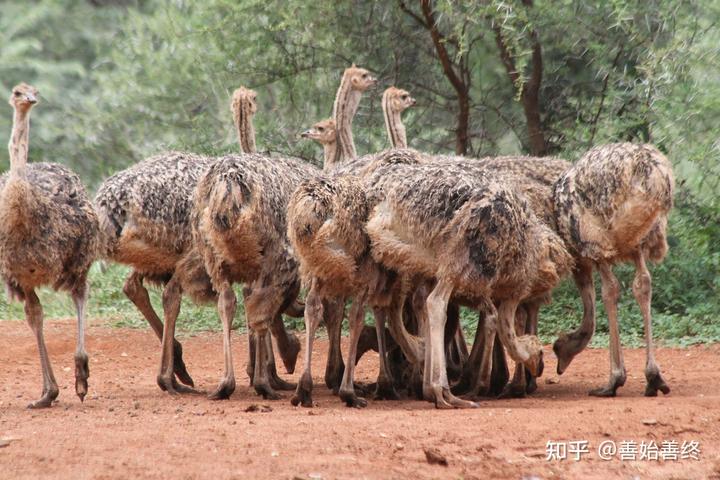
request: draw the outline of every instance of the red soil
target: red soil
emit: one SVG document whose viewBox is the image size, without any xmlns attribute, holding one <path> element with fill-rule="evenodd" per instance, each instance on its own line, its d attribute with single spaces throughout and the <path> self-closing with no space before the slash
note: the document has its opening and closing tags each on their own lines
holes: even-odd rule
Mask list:
<svg viewBox="0 0 720 480">
<path fill-rule="evenodd" d="M 289 397 L 273 402 L 263 401 L 248 387 L 244 370 L 247 348 L 246 337 L 235 335 L 233 343 L 239 387 L 229 401 L 213 402 L 202 396 L 170 397 L 155 385 L 160 346 L 150 331 L 91 326 L 87 333 L 90 358 L 90 392 L 84 404 L 74 395 L 74 323 L 65 320 L 46 322 L 46 337 L 61 394 L 52 409 L 36 411 L 25 408 L 41 392 L 40 371 L 35 343 L 27 325 L 16 321 L 0 321 L 0 478 L 212 478 L 282 478 L 286 479 L 377 478 L 486 478 L 509 479 L 592 478 L 691 479 L 720 478 L 720 345 L 679 349 L 660 348 L 656 355 L 672 392 L 668 397 L 644 398 L 643 350 L 625 350 L 628 381 L 615 399 L 590 398 L 586 391 L 605 382 L 609 363 L 605 350 L 590 350 L 580 355 L 562 378 L 554 376 L 555 362 L 549 347 L 546 352 L 546 377 L 540 379 L 538 392 L 528 399 L 484 401 L 477 410 L 438 411 L 424 401 L 371 402 L 365 410 L 348 409 L 322 383 L 326 345 L 324 340 L 317 341 L 313 367 L 316 376 L 315 409 L 290 406 Z M 659 461 L 605 461 L 598 458 L 597 445 L 606 440 L 642 442 L 669 440 L 700 442 L 699 460 Z M 220 334 L 206 333 L 183 339 L 186 363 L 198 386 L 210 391 L 221 376 L 222 362 Z M 580 461 L 546 461 L 546 442 L 588 440 L 590 452 Z M 358 368 L 359 381 L 373 381 L 378 359 L 368 354 Z M 424 450 L 434 447 L 449 465 L 429 465 Z M 271 412 L 245 412 L 251 404 L 271 406 Z M 303 365 L 300 360 L 296 374 L 288 377 L 297 379 Z"/>
</svg>

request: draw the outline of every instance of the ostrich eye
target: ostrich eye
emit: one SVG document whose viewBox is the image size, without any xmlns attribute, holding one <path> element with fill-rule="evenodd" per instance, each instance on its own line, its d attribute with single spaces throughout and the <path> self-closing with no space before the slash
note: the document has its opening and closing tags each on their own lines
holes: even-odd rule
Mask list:
<svg viewBox="0 0 720 480">
<path fill-rule="evenodd" d="M 324 130 L 324 127 L 318 127 L 318 131 L 320 132 L 324 132 L 325 128 Z"/>
<path fill-rule="evenodd" d="M 401 99 L 402 98 L 404 100 L 408 98 L 408 95 L 402 95 Z"/>
<path fill-rule="evenodd" d="M 17 97 L 21 96 L 21 92 L 17 91 L 15 91 L 13 92 L 16 97 Z"/>
<path fill-rule="evenodd" d="M 366 73 L 362 75 L 362 78 L 367 78 L 368 74 L 367 75 Z"/>
</svg>

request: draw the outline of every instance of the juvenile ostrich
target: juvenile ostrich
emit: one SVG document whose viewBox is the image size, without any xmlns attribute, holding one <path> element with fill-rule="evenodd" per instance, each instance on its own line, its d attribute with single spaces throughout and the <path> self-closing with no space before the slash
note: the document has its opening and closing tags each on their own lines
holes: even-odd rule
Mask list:
<svg viewBox="0 0 720 480">
<path fill-rule="evenodd" d="M 514 322 L 516 308 L 521 301 L 537 294 L 536 287 L 552 288 L 560 278 L 555 275 L 540 279 L 548 270 L 544 265 L 550 261 L 544 241 L 551 232 L 532 213 L 526 201 L 500 179 L 458 162 L 408 162 L 399 157 L 406 151 L 399 151 L 368 175 L 369 195 L 379 198 L 367 221 L 367 232 L 372 240 L 372 256 L 384 265 L 417 280 L 436 280 L 427 302 L 427 318 L 425 322 L 425 359 L 423 394 L 439 407 L 468 407 L 476 404 L 458 399 L 450 392 L 447 377 L 443 339 L 447 307 L 450 300 L 455 298 L 465 303 L 494 312 L 496 303 L 500 337 L 513 359 L 524 363 L 533 375 L 540 373 L 542 354 L 541 345 L 535 336 L 516 336 Z"/>
<path fill-rule="evenodd" d="M 268 354 L 266 342 L 268 325 L 297 297 L 300 284 L 297 266 L 287 238 L 287 206 L 290 196 L 302 181 L 316 177 L 319 173 L 315 168 L 296 159 L 279 157 L 271 159 L 256 155 L 231 156 L 222 157 L 211 167 L 198 184 L 194 197 L 193 228 L 197 247 L 203 258 L 213 284 L 219 295 L 218 309 L 223 325 L 225 372 L 212 398 L 228 398 L 234 390 L 235 382 L 231 350 L 230 327 L 237 304 L 232 283 L 239 282 L 249 285 L 249 294 L 245 299 L 247 323 L 257 337 L 256 365 L 264 365 Z M 351 119 L 344 116 L 354 114 L 361 93 L 377 82 L 368 72 L 353 65 L 345 71 L 335 104 L 343 119 L 348 125 Z M 265 369 L 255 368 L 253 385 L 257 392 L 267 398 L 279 398 L 269 383 Z M 306 314 L 315 307 L 309 301 L 306 305 Z"/>
<path fill-rule="evenodd" d="M 179 384 L 174 377 L 182 383 L 191 387 L 194 383 L 186 368 L 182 355 L 182 346 L 174 337 L 174 325 L 179 314 L 181 298 L 184 292 L 197 303 L 213 302 L 216 295 L 201 258 L 188 254 L 192 245 L 192 231 L 190 225 L 192 194 L 200 176 L 213 163 L 213 158 L 182 152 L 167 152 L 149 158 L 106 179 L 100 187 L 95 198 L 95 206 L 99 216 L 101 236 L 101 256 L 115 262 L 128 265 L 133 268 L 123 288 L 125 294 L 141 312 L 163 344 L 163 359 L 170 359 L 171 375 L 166 374 L 167 366 L 163 365 L 157 380 L 160 388 L 171 393 L 191 393 L 195 391 Z M 162 296 L 164 324 L 153 309 L 144 281 L 164 286 Z M 286 368 L 293 371 L 300 343 L 296 340 L 297 349 L 280 349 Z M 239 138 L 250 138 L 249 134 L 243 131 Z M 164 332 L 169 321 L 172 328 Z"/>
<path fill-rule="evenodd" d="M 611 370 L 608 384 L 589 393 L 595 396 L 615 396 L 617 389 L 625 383 L 626 375 L 620 342 L 617 314 L 617 302 L 620 292 L 620 286 L 611 267 L 616 263 L 632 261 L 635 267 L 633 293 L 643 315 L 647 351 L 645 396 L 656 396 L 659 389 L 666 395 L 670 390 L 662 377 L 654 356 L 651 311 L 651 276 L 646 265 L 647 260 L 660 261 L 667 252 L 666 233 L 667 216 L 673 204 L 674 179 L 671 165 L 664 155 L 651 145 L 638 145 L 627 143 L 618 143 L 596 147 L 590 150 L 559 179 L 555 187 L 554 195 L 558 229 L 567 244 L 576 256 L 586 262 L 596 264 L 601 278 L 603 304 L 607 312 L 610 334 L 610 356 Z"/>
<path fill-rule="evenodd" d="M 242 153 L 256 153 L 256 145 L 253 119 L 257 109 L 257 95 L 255 91 L 241 86 L 233 92 L 231 106 L 234 122 L 236 126 L 238 139 Z M 276 338 L 281 355 L 284 361 L 287 373 L 293 373 L 300 348 L 300 343 L 297 335 L 287 332 L 281 315 L 272 320 L 271 332 Z M 272 347 L 271 338 L 267 337 L 269 353 L 268 357 L 271 382 L 277 388 L 291 388 L 289 384 L 281 380 L 277 374 Z M 255 338 L 251 331 L 248 336 L 249 344 L 249 360 L 247 366 L 247 373 L 252 382 L 254 375 L 255 361 Z M 284 313 L 296 317 L 302 316 L 304 307 L 298 302 L 293 302 Z"/>
<path fill-rule="evenodd" d="M 364 328 L 365 304 L 373 307 L 380 360 L 380 370 L 375 394 L 376 398 L 398 399 L 387 363 L 385 335 L 385 322 L 388 315 L 399 315 L 402 305 L 401 284 L 396 277 L 381 269 L 367 257 L 369 241 L 360 228 L 367 219 L 367 201 L 360 185 L 350 172 L 354 172 L 373 157 L 369 156 L 337 169 L 329 177 L 321 177 L 304 182 L 292 196 L 288 209 L 288 229 L 290 240 L 300 262 L 305 284 L 310 286 L 306 304 L 317 307 L 308 310 L 305 315 L 307 336 L 305 369 L 292 403 L 312 406 L 312 380 L 311 367 L 312 341 L 323 314 L 322 304 L 331 298 L 354 298 L 349 316 L 350 332 L 350 344 L 338 396 L 350 406 L 366 407 L 366 400 L 356 395 L 353 379 L 359 340 Z M 403 129 L 399 129 L 401 112 L 416 103 L 407 92 L 392 87 L 383 94 L 383 108 L 390 141 L 406 142 Z M 334 132 L 339 139 L 349 137 L 333 128 L 338 124 L 349 125 L 349 122 L 326 120 L 315 125 L 302 135 L 323 143 L 326 159 L 333 155 L 337 147 Z"/>
<path fill-rule="evenodd" d="M 29 405 L 30 409 L 50 407 L 59 392 L 45 345 L 43 330 L 43 310 L 35 291 L 38 286 L 49 285 L 56 289 L 70 292 L 77 311 L 77 344 L 74 356 L 75 366 L 75 392 L 82 401 L 87 394 L 89 371 L 88 358 L 84 345 L 87 274 L 97 252 L 98 232 L 98 220 L 80 178 L 62 165 L 51 163 L 27 164 L 29 144 L 30 109 L 37 103 L 38 91 L 33 86 L 22 83 L 13 88 L 9 102 L 14 109 L 13 126 L 9 144 L 10 172 L 0 177 L 0 274 L 5 282 L 10 297 L 24 302 L 26 319 L 36 336 L 43 375 L 43 387 L 41 397 Z"/>
</svg>

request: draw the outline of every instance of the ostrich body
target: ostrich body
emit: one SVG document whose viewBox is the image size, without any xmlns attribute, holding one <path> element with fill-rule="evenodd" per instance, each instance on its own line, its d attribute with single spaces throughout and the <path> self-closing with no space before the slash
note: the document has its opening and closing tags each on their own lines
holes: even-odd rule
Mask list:
<svg viewBox="0 0 720 480">
<path fill-rule="evenodd" d="M 646 265 L 647 260 L 659 262 L 667 252 L 666 232 L 667 216 L 673 204 L 674 179 L 671 164 L 654 146 L 619 143 L 596 147 L 590 150 L 563 175 L 555 185 L 554 194 L 558 230 L 574 255 L 589 265 L 597 265 L 601 277 L 603 303 L 609 317 L 611 378 L 606 386 L 590 391 L 593 396 L 615 396 L 617 388 L 624 384 L 626 377 L 620 342 L 617 314 L 617 302 L 621 286 L 612 272 L 612 265 L 631 260 L 636 268 L 632 290 L 643 316 L 647 351 L 645 396 L 656 396 L 658 389 L 666 394 L 670 391 L 663 379 L 654 356 L 651 311 L 651 276 Z M 553 348 L 558 349 L 558 341 Z"/>
<path fill-rule="evenodd" d="M 77 311 L 77 345 L 74 357 L 75 363 L 76 393 L 82 401 L 87 393 L 89 372 L 88 359 L 84 344 L 87 274 L 97 252 L 98 220 L 80 178 L 62 165 L 47 163 L 27 164 L 29 142 L 29 117 L 31 108 L 37 103 L 38 90 L 26 84 L 20 84 L 13 89 L 9 102 L 14 110 L 13 128 L 9 145 L 11 166 L 9 172 L 0 178 L 0 274 L 5 282 L 10 296 L 24 302 L 26 318 L 36 337 L 43 375 L 42 397 L 28 406 L 32 408 L 49 407 L 59 392 L 44 342 L 42 307 L 34 289 L 44 285 L 70 293 Z"/>
<path fill-rule="evenodd" d="M 195 191 L 192 222 L 195 245 L 211 278 L 214 289 L 218 292 L 217 308 L 223 325 L 225 372 L 218 387 L 210 397 L 217 399 L 228 398 L 236 388 L 230 341 L 230 333 L 237 300 L 231 284 L 238 282 L 246 284 L 245 306 L 248 325 L 253 331 L 257 339 L 253 385 L 257 392 L 268 398 L 280 398 L 271 387 L 266 368 L 256 368 L 268 363 L 267 335 L 269 326 L 296 299 L 300 285 L 296 262 L 290 250 L 286 232 L 286 207 L 291 193 L 304 180 L 318 174 L 315 168 L 296 159 L 277 157 L 270 159 L 257 154 L 245 155 L 227 155 L 214 162 L 198 183 Z"/>
</svg>

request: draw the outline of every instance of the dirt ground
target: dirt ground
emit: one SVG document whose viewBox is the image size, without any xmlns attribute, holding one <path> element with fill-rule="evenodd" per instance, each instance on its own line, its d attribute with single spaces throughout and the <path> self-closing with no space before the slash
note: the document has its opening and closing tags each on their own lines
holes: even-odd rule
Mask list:
<svg viewBox="0 0 720 480">
<path fill-rule="evenodd" d="M 46 321 L 46 337 L 61 393 L 52 409 L 33 411 L 25 407 L 40 394 L 41 378 L 35 343 L 28 327 L 21 321 L 0 321 L 0 478 L 134 478 L 212 479 L 240 478 L 321 479 L 345 478 L 586 479 L 594 478 L 687 479 L 720 478 L 720 345 L 682 349 L 660 348 L 656 354 L 672 392 L 668 397 L 644 398 L 643 350 L 625 350 L 628 380 L 615 399 L 588 398 L 587 390 L 604 382 L 608 372 L 606 350 L 590 350 L 578 357 L 563 377 L 554 376 L 555 360 L 549 347 L 546 353 L 546 376 L 540 380 L 538 392 L 528 399 L 486 400 L 475 410 L 440 411 L 422 401 L 372 401 L 365 410 L 348 409 L 323 386 L 326 341 L 317 341 L 313 367 L 316 376 L 315 409 L 290 406 L 289 395 L 276 402 L 263 401 L 248 387 L 245 373 L 246 337 L 235 335 L 233 344 L 239 387 L 229 401 L 213 402 L 202 396 L 170 397 L 155 386 L 160 347 L 149 330 L 113 329 L 94 321 L 87 334 L 91 363 L 90 392 L 84 404 L 74 395 L 74 323 L 68 320 Z M 656 442 L 659 447 L 664 439 L 700 443 L 699 460 L 601 460 L 597 448 L 604 441 Z M 217 332 L 182 338 L 189 370 L 200 388 L 212 390 L 222 371 L 221 337 Z M 546 461 L 547 441 L 589 441 L 588 452 L 581 460 Z M 360 380 L 373 381 L 378 358 L 367 355 L 357 370 Z M 447 466 L 428 464 L 424 450 L 434 447 L 447 461 Z M 252 405 L 270 405 L 271 412 L 245 412 Z M 300 359 L 296 374 L 288 377 L 297 379 L 303 365 Z"/>
</svg>

